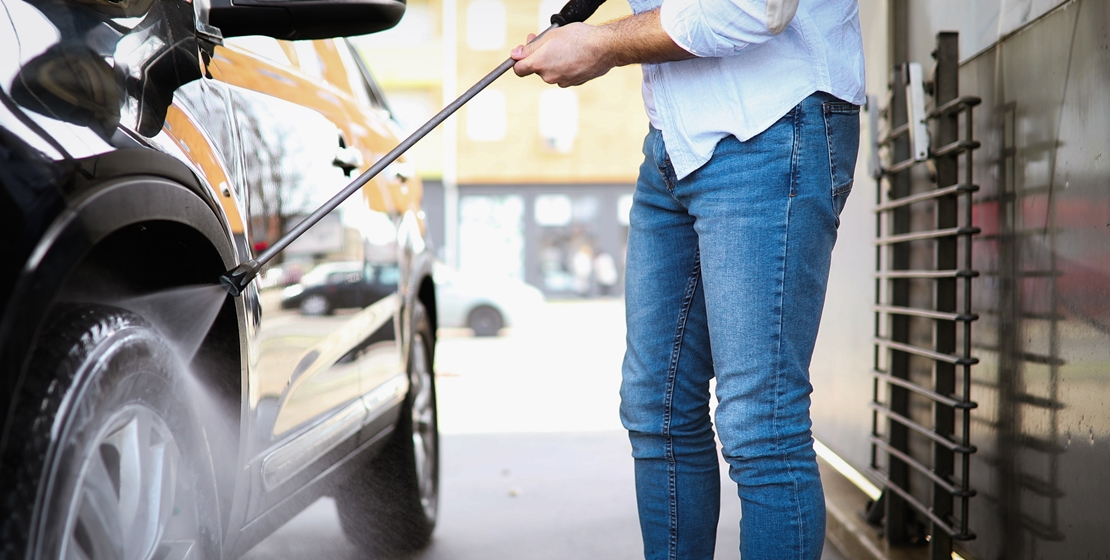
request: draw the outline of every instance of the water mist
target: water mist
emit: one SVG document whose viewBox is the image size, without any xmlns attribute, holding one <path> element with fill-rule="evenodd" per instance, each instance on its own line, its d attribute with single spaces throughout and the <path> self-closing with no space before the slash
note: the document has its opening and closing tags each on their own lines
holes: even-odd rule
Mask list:
<svg viewBox="0 0 1110 560">
<path fill-rule="evenodd" d="M 167 343 L 171 345 L 182 364 L 189 364 L 207 335 L 221 308 L 228 294 L 221 286 L 212 284 L 177 287 L 141 296 L 124 299 L 113 303 L 113 305 L 126 309 L 142 317 L 161 333 Z"/>
</svg>

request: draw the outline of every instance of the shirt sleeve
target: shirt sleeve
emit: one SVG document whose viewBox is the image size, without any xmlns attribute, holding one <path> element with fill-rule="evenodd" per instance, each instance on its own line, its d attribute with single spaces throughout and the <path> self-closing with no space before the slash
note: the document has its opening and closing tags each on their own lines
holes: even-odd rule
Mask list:
<svg viewBox="0 0 1110 560">
<path fill-rule="evenodd" d="M 721 57 L 734 55 L 748 46 L 760 44 L 769 40 L 784 31 L 793 19 L 798 7 L 799 0 L 663 0 L 660 10 L 660 20 L 664 29 L 676 44 L 699 57 Z"/>
</svg>

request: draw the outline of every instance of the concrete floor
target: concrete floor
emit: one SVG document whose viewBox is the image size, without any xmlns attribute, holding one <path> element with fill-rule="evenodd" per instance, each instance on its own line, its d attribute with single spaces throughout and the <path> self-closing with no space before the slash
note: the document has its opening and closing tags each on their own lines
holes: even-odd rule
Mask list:
<svg viewBox="0 0 1110 560">
<path fill-rule="evenodd" d="M 413 560 L 511 559 L 516 560 L 576 559 L 634 560 L 642 557 L 629 444 L 616 415 L 624 334 L 622 302 L 608 301 L 549 303 L 543 316 L 494 338 L 474 338 L 466 331 L 441 331 L 436 362 L 442 453 L 440 516 L 433 543 Z M 317 559 L 351 560 L 366 558 L 343 538 L 333 500 L 322 498 L 245 555 L 248 560 Z M 722 503 L 716 558 L 737 558 L 739 509 L 734 487 L 722 467 Z M 825 560 L 844 560 L 842 556 L 826 542 Z"/>
</svg>

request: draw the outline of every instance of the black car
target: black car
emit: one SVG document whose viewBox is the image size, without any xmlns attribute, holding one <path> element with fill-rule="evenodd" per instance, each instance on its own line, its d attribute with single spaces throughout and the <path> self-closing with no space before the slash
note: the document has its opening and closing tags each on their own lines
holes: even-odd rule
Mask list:
<svg viewBox="0 0 1110 560">
<path fill-rule="evenodd" d="M 334 262 L 320 265 L 302 277 L 298 283 L 286 287 L 282 292 L 281 309 L 296 309 L 305 315 L 328 315 L 339 309 L 362 308 L 394 292 L 401 272 L 395 264 L 373 265 L 360 262 Z"/>
<path fill-rule="evenodd" d="M 374 290 L 363 289 L 354 301 L 328 301 L 327 310 L 348 307 L 345 313 L 309 318 L 282 311 L 282 288 L 256 279 L 235 297 L 218 285 L 220 275 L 250 260 L 398 141 L 384 100 L 358 52 L 341 36 L 374 32 L 395 25 L 405 10 L 404 0 L 214 0 L 0 0 L 0 298 L 0 559 L 108 558 L 236 558 L 320 496 L 334 495 L 347 536 L 370 553 L 410 551 L 430 541 L 438 504 L 438 438 L 433 366 L 436 302 L 418 178 L 397 170 L 378 176 L 269 264 L 276 270 L 349 263 L 359 284 L 374 270 Z"/>
</svg>

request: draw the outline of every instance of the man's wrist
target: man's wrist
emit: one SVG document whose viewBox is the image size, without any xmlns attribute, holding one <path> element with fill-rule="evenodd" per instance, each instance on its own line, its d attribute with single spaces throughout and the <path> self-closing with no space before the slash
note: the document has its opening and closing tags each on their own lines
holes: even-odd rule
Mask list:
<svg viewBox="0 0 1110 560">
<path fill-rule="evenodd" d="M 621 56 L 623 50 L 620 44 L 620 35 L 617 30 L 613 25 L 614 22 L 596 26 L 593 36 L 594 42 L 591 49 L 592 54 L 596 57 L 599 63 L 611 68 L 612 67 L 624 66 L 635 62 L 624 60 Z"/>
</svg>

